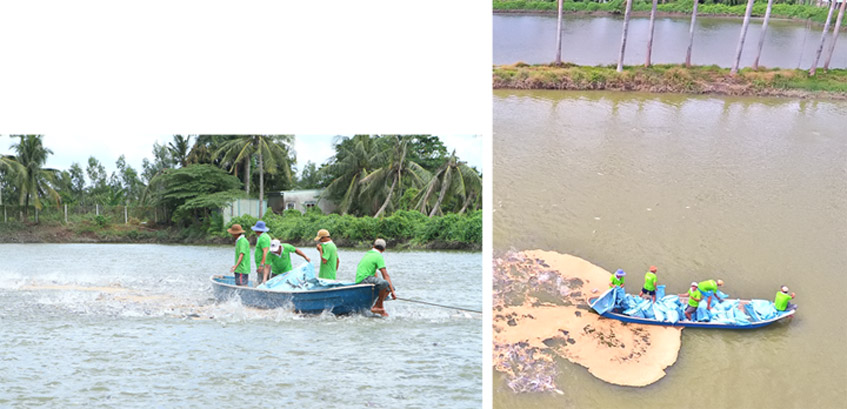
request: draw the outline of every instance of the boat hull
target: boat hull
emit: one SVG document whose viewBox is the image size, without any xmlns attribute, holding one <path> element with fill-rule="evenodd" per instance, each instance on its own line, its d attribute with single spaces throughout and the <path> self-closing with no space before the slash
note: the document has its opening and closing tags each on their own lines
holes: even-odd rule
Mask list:
<svg viewBox="0 0 847 409">
<path fill-rule="evenodd" d="M 659 321 L 652 319 L 629 316 L 611 311 L 600 315 L 603 317 L 614 319 L 624 322 L 651 325 L 656 325 L 670 327 L 710 328 L 713 329 L 751 329 L 763 327 L 786 318 L 793 316 L 796 311 L 792 311 L 781 313 L 775 317 L 767 320 L 751 322 L 749 325 L 734 325 L 725 323 L 711 322 L 701 322 L 682 320 L 673 323 L 665 321 Z M 593 306 L 593 302 L 596 298 L 589 299 L 589 304 Z"/>
<path fill-rule="evenodd" d="M 264 289 L 253 288 L 251 282 L 246 286 L 234 286 L 234 278 L 230 276 L 212 276 L 211 281 L 215 297 L 218 302 L 223 302 L 233 299 L 240 299 L 241 303 L 247 306 L 264 309 L 287 308 L 298 312 L 312 314 L 319 314 L 325 311 L 329 311 L 337 315 L 341 315 L 369 311 L 373 304 L 377 295 L 373 284 L 361 284 L 311 291 L 289 292 L 275 291 Z"/>
</svg>

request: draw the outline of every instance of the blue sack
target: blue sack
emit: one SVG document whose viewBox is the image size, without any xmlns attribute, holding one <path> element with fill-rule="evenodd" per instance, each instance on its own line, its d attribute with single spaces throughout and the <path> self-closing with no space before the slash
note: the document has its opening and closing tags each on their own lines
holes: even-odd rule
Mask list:
<svg viewBox="0 0 847 409">
<path fill-rule="evenodd" d="M 657 285 L 656 288 L 656 300 L 661 299 L 665 297 L 665 285 Z"/>
<path fill-rule="evenodd" d="M 591 306 L 598 314 L 602 315 L 611 310 L 615 307 L 617 298 L 616 296 L 617 292 L 614 288 L 610 288 L 594 301 L 594 302 Z"/>
</svg>

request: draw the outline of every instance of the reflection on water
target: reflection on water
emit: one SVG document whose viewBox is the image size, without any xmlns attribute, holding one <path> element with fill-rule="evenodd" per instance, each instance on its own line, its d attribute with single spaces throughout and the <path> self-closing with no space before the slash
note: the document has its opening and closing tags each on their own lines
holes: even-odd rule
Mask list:
<svg viewBox="0 0 847 409">
<path fill-rule="evenodd" d="M 510 15 L 498 14 L 493 16 L 493 64 L 511 64 L 521 61 L 533 64 L 553 62 L 555 56 L 557 19 L 555 15 Z M 620 48 L 622 16 L 600 16 L 566 15 L 563 19 L 563 60 L 582 65 L 601 65 L 616 64 Z M 771 19 L 769 25 L 760 63 L 764 67 L 797 68 L 809 69 L 819 42 L 822 27 L 806 25 L 802 22 Z M 733 64 L 742 19 L 707 17 L 697 17 L 692 62 L 696 65 L 717 65 L 728 68 Z M 656 19 L 652 60 L 653 64 L 684 63 L 689 37 L 690 17 L 661 17 Z M 645 63 L 649 18 L 633 17 L 629 25 L 625 65 L 639 65 Z M 752 19 L 749 27 L 741 62 L 741 66 L 750 66 L 755 58 L 761 26 L 761 19 Z M 847 68 L 847 34 L 841 32 L 831 63 L 832 68 Z M 822 56 L 820 66 L 825 61 Z"/>
<path fill-rule="evenodd" d="M 409 407 L 478 408 L 481 400 L 481 322 L 478 316 L 398 301 L 386 302 L 391 317 L 380 319 L 357 315 L 338 317 L 328 314 L 305 316 L 282 310 L 261 310 L 244 307 L 236 301 L 215 304 L 208 276 L 227 271 L 232 260 L 231 247 L 85 244 L 49 245 L 40 244 L 0 245 L 0 321 L 2 325 L 0 372 L 0 407 L 231 407 L 288 405 L 312 408 L 319 401 L 323 407 Z M 472 309 L 481 310 L 481 254 L 457 252 L 398 252 L 386 251 L 386 262 L 399 296 Z M 362 251 L 340 250 L 340 280 L 352 279 Z M 461 272 L 448 281 L 430 272 L 449 267 Z M 314 261 L 318 256 L 316 249 L 301 249 Z"/>
<path fill-rule="evenodd" d="M 844 288 L 836 285 L 847 262 L 847 207 L 847 142 L 843 128 L 847 121 L 847 104 L 840 102 L 801 101 L 781 99 L 696 97 L 600 92 L 494 91 L 494 154 L 493 243 L 495 252 L 538 248 L 577 255 L 611 271 L 621 267 L 639 281 L 648 265 L 657 265 L 669 292 L 684 290 L 690 281 L 723 277 L 727 292 L 738 297 L 772 299 L 780 285 L 787 284 L 796 292 L 800 310 L 790 324 L 749 331 L 684 330 L 681 354 L 664 379 L 646 389 L 612 387 L 563 361 L 557 385 L 565 385 L 565 397 L 514 395 L 495 378 L 496 407 L 568 406 L 573 407 L 629 407 L 636 400 L 648 399 L 654 407 L 671 407 L 682 401 L 710 401 L 717 407 L 838 407 L 845 388 L 847 356 L 833 353 L 847 332 L 844 320 L 831 320 L 832 301 L 844 298 Z"/>
</svg>

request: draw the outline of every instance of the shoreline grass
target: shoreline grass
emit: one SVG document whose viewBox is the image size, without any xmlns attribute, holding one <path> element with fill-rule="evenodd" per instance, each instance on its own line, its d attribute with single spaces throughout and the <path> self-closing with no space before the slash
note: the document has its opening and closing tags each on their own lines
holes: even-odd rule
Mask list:
<svg viewBox="0 0 847 409">
<path fill-rule="evenodd" d="M 847 100 L 847 69 L 819 70 L 816 76 L 810 77 L 807 71 L 796 69 L 741 69 L 737 75 L 730 75 L 730 69 L 716 66 L 698 66 L 686 67 L 680 64 L 662 64 L 649 67 L 637 66 L 625 66 L 623 72 L 618 73 L 613 66 L 580 66 L 571 64 L 555 65 L 550 64 L 538 65 L 518 63 L 510 65 L 493 66 L 493 89 L 599 90 L 691 94 L 707 94 L 737 96 L 770 96 L 800 98 L 815 98 Z"/>
</svg>

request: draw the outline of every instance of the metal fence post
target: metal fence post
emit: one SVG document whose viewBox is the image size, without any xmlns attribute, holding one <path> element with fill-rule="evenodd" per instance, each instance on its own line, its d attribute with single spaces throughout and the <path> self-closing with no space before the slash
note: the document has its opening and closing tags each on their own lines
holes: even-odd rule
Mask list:
<svg viewBox="0 0 847 409">
<path fill-rule="evenodd" d="M 67 206 L 67 204 L 64 204 L 64 215 L 65 223 L 68 224 Z"/>
<path fill-rule="evenodd" d="M 125 224 L 128 224 L 128 214 L 127 207 L 125 204 Z"/>
<path fill-rule="evenodd" d="M 99 204 L 96 204 L 96 215 L 99 216 Z"/>
<path fill-rule="evenodd" d="M 38 208 L 35 208 L 35 222 L 38 223 L 39 221 L 39 215 Z"/>
<path fill-rule="evenodd" d="M 7 215 L 6 206 L 3 207 L 4 215 L 4 223 L 7 223 Z"/>
</svg>

